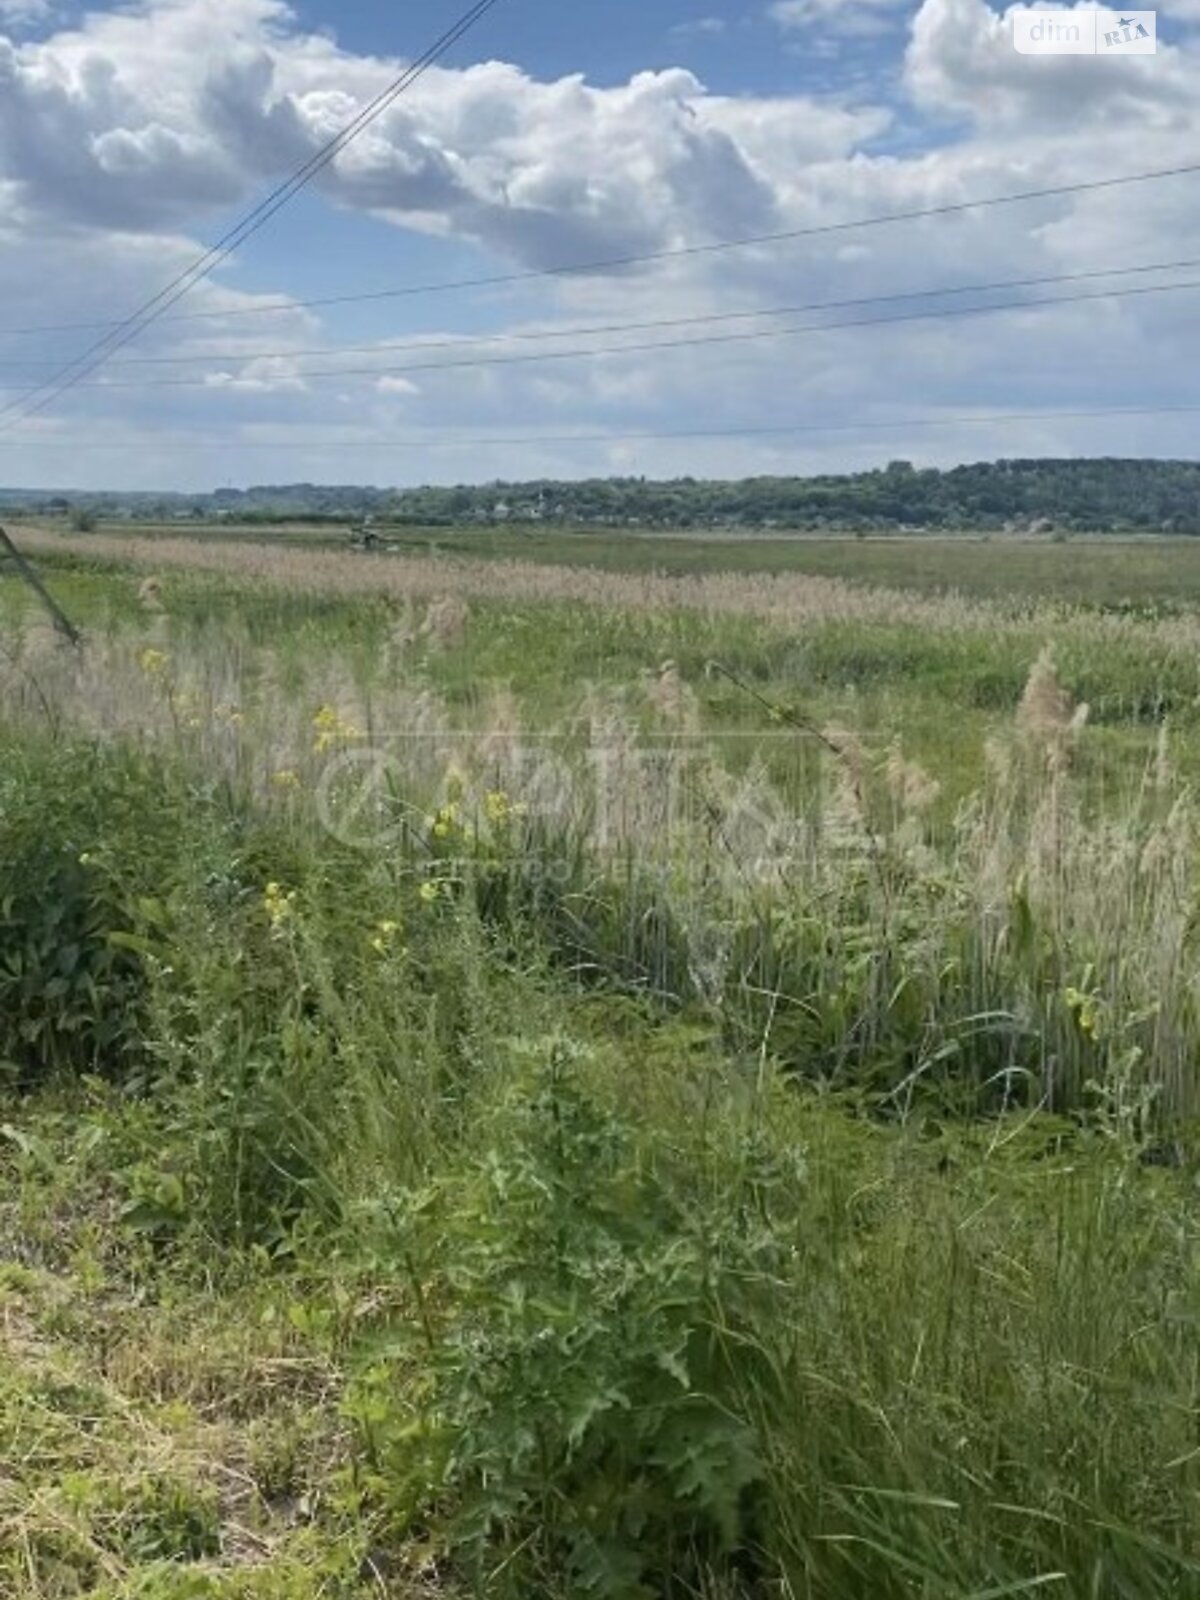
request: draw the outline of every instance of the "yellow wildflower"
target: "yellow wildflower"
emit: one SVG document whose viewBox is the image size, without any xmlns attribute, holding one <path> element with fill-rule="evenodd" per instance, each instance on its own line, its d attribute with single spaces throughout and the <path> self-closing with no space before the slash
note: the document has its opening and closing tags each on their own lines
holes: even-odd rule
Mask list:
<svg viewBox="0 0 1200 1600">
<path fill-rule="evenodd" d="M 460 811 L 457 801 L 451 800 L 439 810 L 431 820 L 431 830 L 434 837 L 440 839 L 448 839 L 459 826 Z"/>
<path fill-rule="evenodd" d="M 139 666 L 144 675 L 150 678 L 160 677 L 164 675 L 169 665 L 169 656 L 163 651 L 153 648 L 146 648 L 139 655 Z"/>
<path fill-rule="evenodd" d="M 263 904 L 272 932 L 277 933 L 283 930 L 295 914 L 296 891 L 285 892 L 277 882 L 270 882 L 264 890 Z"/>
<path fill-rule="evenodd" d="M 1102 1001 L 1100 994 L 1096 991 L 1086 992 L 1071 986 L 1065 990 L 1064 998 L 1069 1009 L 1074 1014 L 1079 1031 L 1088 1038 L 1095 1039 L 1098 1031 Z"/>
<path fill-rule="evenodd" d="M 341 741 L 356 739 L 362 736 L 361 731 L 356 725 L 341 716 L 334 707 L 327 704 L 320 707 L 313 719 L 313 725 L 317 735 L 314 746 L 315 753 L 325 753 Z"/>
<path fill-rule="evenodd" d="M 378 954 L 382 956 L 388 954 L 394 949 L 396 938 L 401 930 L 401 925 L 395 921 L 383 921 L 378 924 L 378 932 L 370 941 L 371 948 Z"/>
<path fill-rule="evenodd" d="M 419 896 L 422 902 L 428 905 L 436 903 L 440 897 L 440 890 L 439 885 L 433 882 L 425 882 L 420 885 Z"/>
<path fill-rule="evenodd" d="M 523 803 L 513 802 L 505 791 L 491 791 L 485 796 L 484 807 L 488 821 L 495 827 L 502 826 L 510 821 L 527 815 L 528 807 Z"/>
<path fill-rule="evenodd" d="M 280 769 L 273 774 L 272 783 L 280 789 L 289 789 L 298 787 L 300 782 L 298 775 L 293 769 Z"/>
</svg>

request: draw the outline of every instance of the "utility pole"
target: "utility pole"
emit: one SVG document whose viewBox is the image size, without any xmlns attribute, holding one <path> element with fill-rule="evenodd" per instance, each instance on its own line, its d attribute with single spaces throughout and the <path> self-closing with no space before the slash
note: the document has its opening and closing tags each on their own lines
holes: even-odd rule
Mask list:
<svg viewBox="0 0 1200 1600">
<path fill-rule="evenodd" d="M 0 549 L 7 553 L 22 578 L 36 594 L 49 614 L 57 631 L 76 649 L 82 645 L 82 636 L 46 588 L 39 575 L 18 549 L 5 529 L 0 525 Z"/>
</svg>

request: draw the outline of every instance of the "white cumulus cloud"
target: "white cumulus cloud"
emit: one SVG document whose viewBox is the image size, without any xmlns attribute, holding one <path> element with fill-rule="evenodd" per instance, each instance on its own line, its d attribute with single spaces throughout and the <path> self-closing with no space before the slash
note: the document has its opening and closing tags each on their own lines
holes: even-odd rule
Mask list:
<svg viewBox="0 0 1200 1600">
<path fill-rule="evenodd" d="M 731 251 L 685 255 L 637 272 L 555 277 L 482 298 L 390 303 L 344 327 L 335 311 L 208 322 L 165 322 L 37 422 L 27 460 L 0 436 L 0 480 L 162 484 L 282 478 L 295 466 L 305 478 L 479 477 L 576 471 L 723 472 L 818 469 L 904 455 L 924 460 L 1054 450 L 1191 449 L 1187 423 L 1134 422 L 1101 435 L 1081 424 L 753 440 L 441 450 L 452 435 L 721 429 L 1020 409 L 1187 403 L 1194 385 L 1188 333 L 1200 297 L 1182 292 L 988 316 L 788 335 L 817 311 L 772 318 L 774 338 L 580 361 L 424 369 L 442 357 L 381 351 L 349 358 L 356 372 L 325 382 L 312 371 L 344 364 L 300 352 L 414 336 L 441 348 L 469 336 L 716 314 L 1200 256 L 1196 180 L 1179 179 Z M 1080 63 L 1018 57 L 1003 14 L 980 0 L 924 0 L 877 78 L 842 94 L 716 94 L 684 69 L 663 66 L 602 87 L 580 74 L 549 80 L 502 60 L 429 73 L 320 178 L 312 248 L 336 264 L 341 212 L 369 213 L 397 255 L 420 229 L 423 259 L 469 244 L 499 271 L 671 250 L 1181 164 L 1200 133 L 1200 56 L 1188 43 L 1143 60 Z M 190 263 L 202 238 L 304 160 L 396 75 L 397 61 L 353 53 L 303 28 L 281 0 L 143 0 L 31 41 L 0 40 L 0 387 L 17 390 L 76 352 L 95 330 L 16 339 L 4 327 L 100 321 L 124 313 Z M 785 0 L 777 19 L 895 17 L 903 10 L 854 0 Z M 385 272 L 359 225 L 332 293 L 379 287 Z M 188 298 L 185 311 L 242 310 L 264 299 L 237 290 L 237 262 Z M 268 231 L 247 247 L 259 283 L 279 275 L 272 302 L 297 288 Z M 424 430 L 439 448 L 406 453 L 393 444 L 400 427 Z M 178 369 L 128 366 L 128 357 L 198 357 Z M 421 361 L 419 404 L 403 370 Z M 461 256 L 447 252 L 447 275 L 462 276 Z"/>
<path fill-rule="evenodd" d="M 462 71 L 432 70 L 338 158 L 317 183 L 336 202 L 434 232 L 457 233 L 534 265 L 605 251 L 638 252 L 672 240 L 769 227 L 777 212 L 763 151 L 773 141 L 794 160 L 817 161 L 843 155 L 886 120 L 886 113 L 803 97 L 725 102 L 680 68 L 640 73 L 624 86 L 593 88 L 581 75 L 543 83 L 514 66 L 492 61 Z M 31 214 L 130 230 L 157 230 L 236 204 L 309 157 L 396 75 L 398 63 L 349 55 L 325 37 L 295 32 L 288 9 L 275 0 L 149 0 L 133 10 L 90 14 L 80 28 L 20 47 L 0 40 L 0 173 Z M 756 129 L 753 152 L 739 139 L 739 129 Z"/>
<path fill-rule="evenodd" d="M 768 7 L 768 15 L 785 31 L 814 31 L 827 33 L 831 31 L 848 34 L 872 34 L 884 31 L 894 23 L 896 16 L 907 0 L 776 0 Z"/>
</svg>

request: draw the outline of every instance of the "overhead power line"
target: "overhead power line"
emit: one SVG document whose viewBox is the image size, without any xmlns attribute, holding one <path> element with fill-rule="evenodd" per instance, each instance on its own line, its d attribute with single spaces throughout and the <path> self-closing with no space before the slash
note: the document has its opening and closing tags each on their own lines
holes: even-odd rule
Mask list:
<svg viewBox="0 0 1200 1600">
<path fill-rule="evenodd" d="M 981 306 L 938 308 L 891 316 L 858 318 L 846 321 L 730 333 L 700 335 L 682 339 L 649 341 L 596 348 L 544 351 L 508 356 L 478 357 L 460 361 L 412 362 L 397 366 L 343 367 L 297 370 L 284 375 L 287 379 L 324 380 L 348 377 L 380 378 L 422 372 L 439 372 L 592 359 L 817 335 L 856 328 L 898 325 L 921 321 L 938 321 L 1018 311 L 1038 310 L 1096 300 L 1124 299 L 1200 289 L 1200 279 L 1178 283 L 1103 290 L 1037 299 L 1024 299 Z M 173 378 L 91 383 L 78 386 L 87 391 L 150 390 L 168 388 L 201 388 L 226 393 L 240 382 L 260 381 L 234 378 L 217 385 L 209 378 Z"/>
<path fill-rule="evenodd" d="M 910 417 L 881 420 L 798 422 L 760 426 L 617 432 L 532 433 L 501 435 L 455 435 L 443 433 L 419 437 L 256 439 L 140 436 L 136 439 L 18 436 L 0 437 L 0 448 L 136 449 L 145 452 L 157 441 L 170 449 L 300 450 L 437 450 L 530 447 L 560 445 L 703 441 L 797 436 L 813 434 L 867 433 L 1066 421 L 1104 421 L 1151 417 L 1200 416 L 1200 404 L 1171 406 L 1133 406 L 1036 410 Z"/>
<path fill-rule="evenodd" d="M 187 268 L 127 318 L 114 325 L 111 332 L 93 344 L 28 397 L 0 411 L 0 422 L 14 411 L 25 417 L 39 412 L 106 362 L 110 356 L 151 325 L 280 211 L 497 4 L 498 0 L 479 0 L 346 125 Z"/>
<path fill-rule="evenodd" d="M 461 351 L 478 347 L 711 324 L 719 324 L 831 310 L 845 310 L 877 305 L 1074 283 L 1109 278 L 1200 268 L 1200 257 L 1180 260 L 938 287 L 737 311 L 701 313 L 683 317 L 588 325 L 572 325 L 555 329 L 508 332 L 472 337 L 378 341 L 369 344 L 316 348 L 228 351 L 132 358 L 109 363 L 109 370 L 151 366 L 192 365 L 277 359 L 304 359 L 313 357 L 446 349 Z M 0 362 L 6 368 L 46 365 L 29 361 Z"/>
<path fill-rule="evenodd" d="M 908 222 L 925 220 L 977 210 L 1069 196 L 1200 173 L 1200 162 L 1162 169 L 1013 192 L 879 214 L 644 253 L 604 257 L 536 269 L 399 286 L 388 289 L 190 313 L 160 318 L 167 323 L 218 321 L 485 288 L 501 287 L 565 276 L 600 274 L 620 269 Z M 125 323 L 85 322 L 39 324 L 0 329 L 0 337 L 21 337 L 60 332 L 85 332 L 108 328 L 120 331 L 131 319 Z"/>
</svg>

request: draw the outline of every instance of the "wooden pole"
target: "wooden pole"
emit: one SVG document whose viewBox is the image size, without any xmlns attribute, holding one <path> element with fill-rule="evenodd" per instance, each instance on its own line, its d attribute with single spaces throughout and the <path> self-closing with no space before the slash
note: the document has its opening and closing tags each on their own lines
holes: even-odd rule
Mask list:
<svg viewBox="0 0 1200 1600">
<path fill-rule="evenodd" d="M 14 563 L 19 574 L 38 596 L 51 618 L 56 629 L 77 649 L 82 645 L 82 636 L 46 588 L 39 575 L 18 549 L 5 529 L 0 525 L 0 545 Z"/>
</svg>

